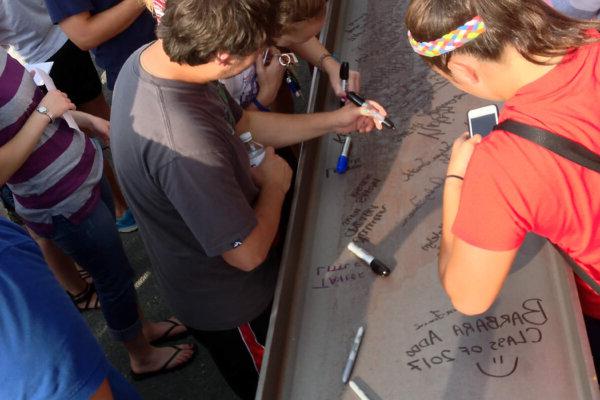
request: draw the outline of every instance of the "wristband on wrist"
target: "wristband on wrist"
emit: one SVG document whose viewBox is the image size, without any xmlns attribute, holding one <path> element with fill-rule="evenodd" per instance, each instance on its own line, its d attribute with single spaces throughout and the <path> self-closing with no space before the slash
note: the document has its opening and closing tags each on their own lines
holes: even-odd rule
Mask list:
<svg viewBox="0 0 600 400">
<path fill-rule="evenodd" d="M 446 176 L 446 181 L 449 178 L 455 178 L 460 180 L 462 181 L 465 179 L 461 176 L 457 175 L 453 175 L 451 174 Z"/>
<path fill-rule="evenodd" d="M 323 53 L 319 58 L 318 68 L 321 70 L 323 70 L 323 63 L 325 60 L 326 59 L 331 57 L 332 59 L 333 57 L 333 55 L 329 53 Z"/>
<path fill-rule="evenodd" d="M 252 101 L 252 103 L 256 106 L 259 111 L 264 112 L 270 112 L 270 109 L 262 104 L 255 96 Z"/>
</svg>

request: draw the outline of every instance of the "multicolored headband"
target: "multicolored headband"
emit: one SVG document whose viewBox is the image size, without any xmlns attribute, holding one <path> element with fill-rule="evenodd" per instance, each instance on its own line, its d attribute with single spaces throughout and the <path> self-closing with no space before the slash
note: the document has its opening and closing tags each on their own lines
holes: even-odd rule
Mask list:
<svg viewBox="0 0 600 400">
<path fill-rule="evenodd" d="M 458 48 L 475 39 L 483 33 L 484 33 L 487 27 L 480 16 L 477 16 L 464 25 L 438 39 L 428 42 L 417 42 L 413 37 L 410 31 L 408 33 L 409 40 L 415 52 L 426 57 L 436 57 L 450 52 Z"/>
</svg>

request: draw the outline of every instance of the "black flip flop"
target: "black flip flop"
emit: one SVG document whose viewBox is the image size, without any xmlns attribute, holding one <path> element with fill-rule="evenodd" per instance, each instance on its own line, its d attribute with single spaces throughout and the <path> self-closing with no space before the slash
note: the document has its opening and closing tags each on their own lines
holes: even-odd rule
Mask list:
<svg viewBox="0 0 600 400">
<path fill-rule="evenodd" d="M 187 329 L 180 333 L 172 336 L 168 336 L 175 328 L 180 326 L 185 327 L 184 325 L 173 320 L 170 318 L 159 322 L 167 322 L 173 325 L 168 329 L 158 338 L 150 342 L 151 345 L 159 345 L 167 342 L 179 340 L 184 338 L 190 335 L 190 333 Z"/>
<path fill-rule="evenodd" d="M 195 344 L 192 344 L 192 348 L 193 352 L 192 356 L 186 361 L 172 368 L 168 368 L 169 364 L 175 359 L 180 352 L 185 350 L 181 348 L 176 346 L 167 346 L 176 350 L 172 355 L 163 365 L 159 370 L 149 372 L 141 373 L 136 373 L 130 369 L 130 375 L 134 381 L 139 381 L 144 380 L 153 377 L 170 373 L 181 369 L 189 364 L 195 357 L 197 353 L 197 348 Z"/>
<path fill-rule="evenodd" d="M 72 295 L 68 293 L 76 307 L 81 312 L 92 310 L 100 309 L 99 297 L 97 295 L 96 290 L 94 285 L 90 283 L 86 283 L 86 288 L 80 293 L 76 295 Z M 94 294 L 96 294 L 96 298 L 94 302 L 92 299 Z M 81 304 L 84 307 L 80 307 Z"/>
</svg>

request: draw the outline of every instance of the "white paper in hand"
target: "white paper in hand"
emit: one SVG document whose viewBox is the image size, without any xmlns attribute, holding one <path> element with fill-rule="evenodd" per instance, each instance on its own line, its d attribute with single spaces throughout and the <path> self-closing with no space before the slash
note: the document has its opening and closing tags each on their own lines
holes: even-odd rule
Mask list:
<svg viewBox="0 0 600 400">
<path fill-rule="evenodd" d="M 50 71 L 54 62 L 45 62 L 47 63 L 29 64 L 25 65 L 25 67 L 28 71 L 36 73 L 33 78 L 37 86 L 45 85 L 48 91 L 57 89 L 53 81 L 49 75 L 49 71 Z M 67 111 L 61 116 L 67 123 L 69 127 L 76 130 L 80 130 L 78 126 L 69 111 Z"/>
</svg>

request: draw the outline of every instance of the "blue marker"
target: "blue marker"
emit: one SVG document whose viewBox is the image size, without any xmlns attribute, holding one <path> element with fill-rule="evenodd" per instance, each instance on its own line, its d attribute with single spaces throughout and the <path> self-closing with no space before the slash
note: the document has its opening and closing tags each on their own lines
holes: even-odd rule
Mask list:
<svg viewBox="0 0 600 400">
<path fill-rule="evenodd" d="M 298 98 L 302 96 L 302 92 L 300 86 L 300 85 L 295 75 L 287 68 L 286 69 L 284 73 L 284 79 L 289 89 L 294 96 Z"/>
<path fill-rule="evenodd" d="M 348 134 L 346 137 L 342 152 L 339 157 L 337 165 L 336 170 L 337 173 L 342 174 L 346 172 L 348 168 L 348 158 L 349 150 L 351 142 L 351 138 Z"/>
</svg>

